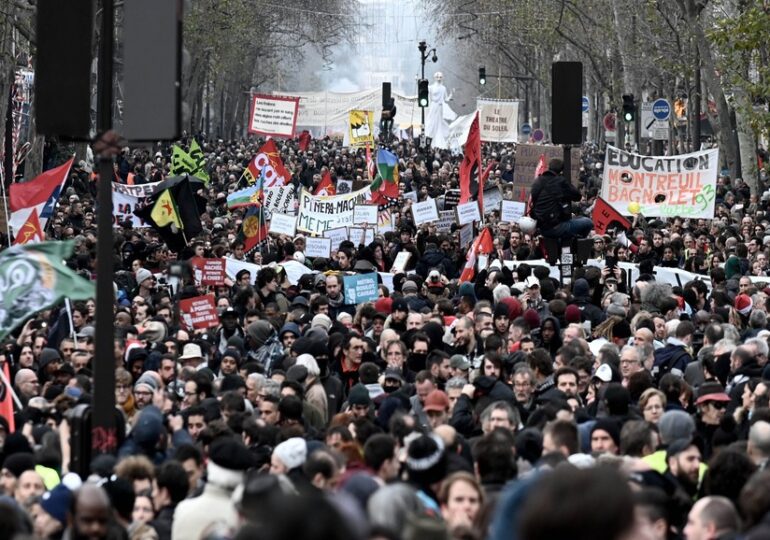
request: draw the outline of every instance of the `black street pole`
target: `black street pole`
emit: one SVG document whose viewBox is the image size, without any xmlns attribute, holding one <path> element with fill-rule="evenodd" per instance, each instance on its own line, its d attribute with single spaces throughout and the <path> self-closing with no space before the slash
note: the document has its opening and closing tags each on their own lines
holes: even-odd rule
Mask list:
<svg viewBox="0 0 770 540">
<path fill-rule="evenodd" d="M 421 63 L 421 80 L 425 80 L 425 62 L 427 57 L 425 53 L 427 46 L 426 41 L 421 41 L 418 46 L 419 51 L 420 49 Z M 424 144 L 425 134 L 425 107 L 420 104 L 421 112 L 421 130 L 420 145 Z"/>
<path fill-rule="evenodd" d="M 113 158 L 104 153 L 99 156 L 98 212 L 97 221 L 98 228 L 97 259 L 95 354 L 93 361 L 93 373 L 94 377 L 91 434 L 92 455 L 103 453 L 114 453 L 118 450 L 115 417 L 115 380 L 113 307 L 114 303 L 113 278 L 114 274 L 113 263 L 112 192 Z M 101 30 L 98 58 L 96 131 L 100 136 L 112 128 L 114 21 L 114 0 L 102 0 Z"/>
</svg>

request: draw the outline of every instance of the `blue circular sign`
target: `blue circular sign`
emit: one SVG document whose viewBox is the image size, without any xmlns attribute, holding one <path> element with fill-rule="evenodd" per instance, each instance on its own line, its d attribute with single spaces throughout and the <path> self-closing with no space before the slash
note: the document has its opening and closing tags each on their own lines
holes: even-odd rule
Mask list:
<svg viewBox="0 0 770 540">
<path fill-rule="evenodd" d="M 525 135 L 529 135 L 532 131 L 532 126 L 528 123 L 523 123 L 521 127 L 521 133 Z"/>
<path fill-rule="evenodd" d="M 663 121 L 668 120 L 670 116 L 671 108 L 670 103 L 665 99 L 658 99 L 653 102 L 652 111 L 653 116 L 656 120 Z"/>
<path fill-rule="evenodd" d="M 589 112 L 590 104 L 589 98 L 587 96 L 583 96 L 582 98 L 581 109 L 582 107 L 582 112 L 586 113 Z"/>
</svg>

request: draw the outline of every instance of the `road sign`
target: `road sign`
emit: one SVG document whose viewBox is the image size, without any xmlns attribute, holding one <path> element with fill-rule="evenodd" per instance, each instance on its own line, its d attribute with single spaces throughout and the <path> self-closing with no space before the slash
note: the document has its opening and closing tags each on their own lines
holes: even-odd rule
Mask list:
<svg viewBox="0 0 770 540">
<path fill-rule="evenodd" d="M 520 130 L 523 135 L 527 135 L 528 136 L 532 131 L 532 126 L 528 123 L 523 123 Z"/>
<path fill-rule="evenodd" d="M 545 137 L 545 132 L 541 129 L 537 129 L 533 132 L 532 136 L 533 140 L 537 142 L 541 142 Z"/>
<path fill-rule="evenodd" d="M 653 102 L 652 107 L 652 113 L 655 119 L 661 121 L 666 121 L 669 119 L 671 112 L 671 106 L 669 102 L 665 99 L 660 98 Z"/>
<path fill-rule="evenodd" d="M 641 137 L 656 140 L 668 140 L 668 121 L 656 118 L 655 113 L 655 103 L 649 102 L 641 103 L 641 121 L 642 123 L 640 133 Z"/>
<path fill-rule="evenodd" d="M 582 99 L 582 103 L 581 108 L 582 106 L 582 112 L 586 113 L 589 112 L 590 106 L 590 102 L 588 97 L 583 95 Z"/>
<path fill-rule="evenodd" d="M 603 119 L 603 124 L 606 131 L 614 132 L 616 128 L 616 115 L 613 113 L 607 113 Z"/>
</svg>

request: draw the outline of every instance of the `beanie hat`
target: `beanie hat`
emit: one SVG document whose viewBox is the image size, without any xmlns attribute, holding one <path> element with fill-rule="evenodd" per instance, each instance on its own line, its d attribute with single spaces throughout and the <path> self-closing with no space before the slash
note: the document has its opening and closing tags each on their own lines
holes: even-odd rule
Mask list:
<svg viewBox="0 0 770 540">
<path fill-rule="evenodd" d="M 259 347 L 263 346 L 275 330 L 273 328 L 269 322 L 263 320 L 259 320 L 251 323 L 247 328 L 247 333 L 255 343 Z"/>
<path fill-rule="evenodd" d="M 351 405 L 367 405 L 367 406 L 371 403 L 371 399 L 369 395 L 369 392 L 365 386 L 361 384 L 355 384 L 351 389 L 348 399 L 348 403 Z"/>
<path fill-rule="evenodd" d="M 78 489 L 82 483 L 79 477 L 74 473 L 68 473 L 58 485 L 49 491 L 43 494 L 40 504 L 42 509 L 62 524 L 66 524 L 67 513 L 71 503 L 73 495 L 73 490 Z"/>
<path fill-rule="evenodd" d="M 494 319 L 502 317 L 510 318 L 510 311 L 507 305 L 502 303 L 498 303 L 495 307 L 494 312 Z"/>
<path fill-rule="evenodd" d="M 147 387 L 151 392 L 155 392 L 158 388 L 158 384 L 156 379 L 150 374 L 145 372 L 139 378 L 136 382 L 134 386 L 134 391 L 143 386 Z"/>
<path fill-rule="evenodd" d="M 327 331 L 331 328 L 332 324 L 331 320 L 326 314 L 319 313 L 313 317 L 311 324 L 311 328 L 316 327 L 320 327 Z"/>
<path fill-rule="evenodd" d="M 538 314 L 535 310 L 530 308 L 525 311 L 523 315 L 525 321 L 529 327 L 530 331 L 536 328 L 539 328 L 541 323 L 540 318 Z"/>
<path fill-rule="evenodd" d="M 589 285 L 587 280 L 583 278 L 578 278 L 575 282 L 573 286 L 573 296 L 578 297 L 584 297 L 589 295 Z"/>
<path fill-rule="evenodd" d="M 246 446 L 237 438 L 227 436 L 223 436 L 214 440 L 210 446 L 209 455 L 211 461 L 222 468 L 235 471 L 244 471 L 250 468 L 253 464 L 252 455 Z"/>
<path fill-rule="evenodd" d="M 580 323 L 582 319 L 582 315 L 580 309 L 577 305 L 571 304 L 566 307 L 565 312 L 565 319 L 567 323 Z"/>
<path fill-rule="evenodd" d="M 16 453 L 8 456 L 3 463 L 2 468 L 7 469 L 17 478 L 24 472 L 28 470 L 34 470 L 36 462 L 33 454 L 24 452 L 25 453 Z"/>
<path fill-rule="evenodd" d="M 239 351 L 237 349 L 233 348 L 227 348 L 223 354 L 222 355 L 223 359 L 225 357 L 230 357 L 234 359 L 239 366 L 241 362 L 241 355 Z"/>
<path fill-rule="evenodd" d="M 144 281 L 153 277 L 153 275 L 149 270 L 142 268 L 136 272 L 136 281 L 137 285 L 139 285 L 144 282 Z"/>
<path fill-rule="evenodd" d="M 563 315 L 566 309 L 566 303 L 561 299 L 554 299 L 549 302 L 548 307 L 549 305 L 549 310 L 551 314 L 557 317 Z"/>
<path fill-rule="evenodd" d="M 386 314 L 390 314 L 392 310 L 393 299 L 389 297 L 382 297 L 377 300 L 374 304 L 374 306 L 377 312 Z"/>
<path fill-rule="evenodd" d="M 691 438 L 695 431 L 695 425 L 691 416 L 685 412 L 680 410 L 672 410 L 664 413 L 658 423 L 659 432 L 662 444 L 667 445 L 677 439 L 687 439 Z"/>
<path fill-rule="evenodd" d="M 299 437 L 293 437 L 279 444 L 273 451 L 273 455 L 277 458 L 290 470 L 300 467 L 305 463 L 307 456 L 307 444 L 305 440 Z"/>
<path fill-rule="evenodd" d="M 624 319 L 615 324 L 612 328 L 612 338 L 627 339 L 632 336 L 631 328 L 629 322 Z"/>
<path fill-rule="evenodd" d="M 607 418 L 604 418 L 597 420 L 591 430 L 591 434 L 599 430 L 605 431 L 613 440 L 613 441 L 618 448 L 620 447 L 620 430 L 618 424 L 614 420 Z"/>
<path fill-rule="evenodd" d="M 444 444 L 441 438 L 434 434 L 429 435 L 420 435 L 410 442 L 407 448 L 406 466 L 411 480 L 420 485 L 428 485 L 436 483 L 444 478 L 447 468 L 447 458 L 444 451 Z"/>
<path fill-rule="evenodd" d="M 56 349 L 50 348 L 42 348 L 39 358 L 39 368 L 43 368 L 49 364 L 55 361 L 61 361 L 61 357 L 60 353 Z"/>
<path fill-rule="evenodd" d="M 419 289 L 415 281 L 411 280 L 408 280 L 403 283 L 402 287 L 402 291 L 404 294 L 409 293 L 417 293 Z"/>
<path fill-rule="evenodd" d="M 516 297 L 509 296 L 501 299 L 500 303 L 507 306 L 509 311 L 509 318 L 512 320 L 518 318 L 522 313 L 522 306 L 520 301 Z"/>
<path fill-rule="evenodd" d="M 408 304 L 404 298 L 396 298 L 392 303 L 392 312 L 399 311 L 408 312 L 409 310 Z"/>
<path fill-rule="evenodd" d="M 735 300 L 735 309 L 742 315 L 746 316 L 752 311 L 753 307 L 753 303 L 752 298 L 745 294 L 739 294 Z"/>
</svg>

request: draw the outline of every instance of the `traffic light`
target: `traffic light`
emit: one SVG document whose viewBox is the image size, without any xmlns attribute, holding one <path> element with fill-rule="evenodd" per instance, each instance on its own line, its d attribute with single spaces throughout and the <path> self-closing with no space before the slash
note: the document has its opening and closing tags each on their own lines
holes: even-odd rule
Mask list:
<svg viewBox="0 0 770 540">
<path fill-rule="evenodd" d="M 634 96 L 631 94 L 627 94 L 622 96 L 623 104 L 623 117 L 625 122 L 631 122 L 635 120 L 636 114 L 636 108 L 634 100 Z"/>
<path fill-rule="evenodd" d="M 480 67 L 479 70 L 479 84 L 483 86 L 486 84 L 486 74 L 485 67 Z"/>
<path fill-rule="evenodd" d="M 418 105 L 423 108 L 428 107 L 429 103 L 429 83 L 427 79 L 420 79 L 418 82 Z"/>
</svg>

